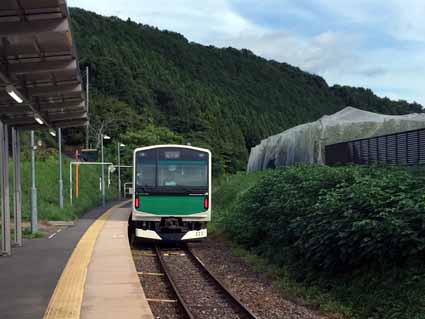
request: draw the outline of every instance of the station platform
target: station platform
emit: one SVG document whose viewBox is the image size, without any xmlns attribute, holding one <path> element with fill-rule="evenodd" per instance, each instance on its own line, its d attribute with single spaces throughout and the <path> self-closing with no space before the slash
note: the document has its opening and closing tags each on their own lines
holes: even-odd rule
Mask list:
<svg viewBox="0 0 425 319">
<path fill-rule="evenodd" d="M 98 208 L 88 213 L 72 227 L 63 231 L 51 240 L 46 238 L 28 241 L 24 247 L 17 249 L 12 257 L 0 258 L 0 311 L 2 319 L 28 318 L 59 319 L 75 319 L 118 318 L 122 316 L 134 318 L 149 319 L 154 318 L 147 302 L 134 265 L 127 237 L 127 226 L 130 210 L 121 202 L 106 210 Z"/>
</svg>

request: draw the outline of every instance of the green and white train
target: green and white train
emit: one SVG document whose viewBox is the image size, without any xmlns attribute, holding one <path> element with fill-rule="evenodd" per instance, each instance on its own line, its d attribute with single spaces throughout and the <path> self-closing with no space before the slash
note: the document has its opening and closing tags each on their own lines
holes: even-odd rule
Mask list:
<svg viewBox="0 0 425 319">
<path fill-rule="evenodd" d="M 182 241 L 195 240 L 207 237 L 207 224 L 211 219 L 211 154 L 209 150 L 190 146 L 178 145 L 157 145 L 135 149 L 133 156 L 133 196 L 132 213 L 130 225 L 130 234 L 136 238 L 161 241 Z"/>
</svg>

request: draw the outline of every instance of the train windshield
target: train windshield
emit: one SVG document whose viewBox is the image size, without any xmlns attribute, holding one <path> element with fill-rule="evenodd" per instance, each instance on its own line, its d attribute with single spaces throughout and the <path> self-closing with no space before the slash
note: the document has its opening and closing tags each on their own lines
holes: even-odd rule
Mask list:
<svg viewBox="0 0 425 319">
<path fill-rule="evenodd" d="M 202 192 L 208 191 L 208 153 L 189 149 L 179 148 L 160 148 L 141 151 L 136 154 L 136 188 L 143 188 L 143 191 L 149 192 L 153 191 L 164 192 L 181 192 L 185 193 Z"/>
</svg>

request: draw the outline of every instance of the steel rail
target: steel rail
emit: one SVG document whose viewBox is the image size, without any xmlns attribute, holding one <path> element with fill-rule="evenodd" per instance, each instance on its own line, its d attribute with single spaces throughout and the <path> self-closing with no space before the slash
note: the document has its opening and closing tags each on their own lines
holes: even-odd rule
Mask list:
<svg viewBox="0 0 425 319">
<path fill-rule="evenodd" d="M 197 263 L 218 286 L 223 290 L 226 294 L 242 311 L 247 317 L 253 319 L 257 319 L 257 317 L 240 301 L 238 297 L 237 297 L 228 289 L 224 283 L 211 273 L 211 272 L 207 267 L 194 253 L 191 248 L 187 246 L 186 249 L 188 251 L 190 255 Z"/>
<path fill-rule="evenodd" d="M 178 300 L 187 316 L 191 319 L 196 319 L 192 312 L 190 311 L 189 307 L 180 293 L 175 282 L 170 273 L 169 269 L 164 260 L 159 247 L 155 245 L 155 251 L 159 261 L 161 267 L 164 272 L 176 295 Z"/>
<path fill-rule="evenodd" d="M 211 272 L 207 267 L 194 253 L 186 244 L 182 250 L 188 253 L 189 258 L 193 259 L 196 263 L 199 268 L 206 273 L 209 278 L 218 285 L 218 286 L 228 297 L 241 311 L 241 313 L 250 319 L 257 319 L 257 317 L 228 289 L 224 283 L 211 273 Z M 176 295 L 178 300 L 184 309 L 186 313 L 190 319 L 195 319 L 195 316 L 191 313 L 190 306 L 188 305 L 179 291 L 177 286 L 162 255 L 159 247 L 155 245 L 155 250 L 160 263 L 161 267 L 170 283 Z"/>
</svg>

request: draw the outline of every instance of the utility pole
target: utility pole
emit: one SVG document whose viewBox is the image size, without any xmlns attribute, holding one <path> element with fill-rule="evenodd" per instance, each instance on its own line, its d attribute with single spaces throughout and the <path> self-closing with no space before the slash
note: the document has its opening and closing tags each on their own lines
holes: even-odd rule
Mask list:
<svg viewBox="0 0 425 319">
<path fill-rule="evenodd" d="M 32 183 L 31 192 L 31 231 L 34 235 L 38 230 L 38 222 L 37 201 L 37 191 L 35 181 L 35 148 L 36 150 L 34 132 L 32 129 L 31 134 L 31 179 Z"/>
<path fill-rule="evenodd" d="M 102 134 L 100 135 L 101 143 L 101 163 L 102 161 L 101 170 L 101 179 L 102 197 L 102 206 L 105 206 L 106 201 L 105 200 L 105 189 L 104 170 L 104 154 L 103 143 L 104 135 Z"/>
<path fill-rule="evenodd" d="M 121 169 L 120 152 L 120 148 L 125 146 L 123 144 L 119 142 L 117 144 L 117 153 L 118 173 L 118 198 L 120 201 L 122 197 L 121 194 Z"/>
<path fill-rule="evenodd" d="M 118 172 L 118 199 L 121 200 L 121 178 L 120 161 L 120 152 L 121 144 L 119 141 L 117 144 L 117 154 Z"/>
<path fill-rule="evenodd" d="M 86 127 L 86 149 L 89 149 L 89 127 L 90 123 L 89 110 L 89 68 L 90 67 L 86 66 L 86 106 L 88 119 Z"/>
<path fill-rule="evenodd" d="M 58 131 L 58 138 L 59 158 L 59 206 L 62 210 L 64 206 L 63 187 L 62 166 L 62 135 L 61 128 L 59 128 Z"/>
</svg>

